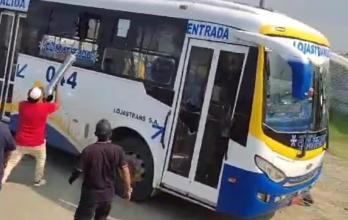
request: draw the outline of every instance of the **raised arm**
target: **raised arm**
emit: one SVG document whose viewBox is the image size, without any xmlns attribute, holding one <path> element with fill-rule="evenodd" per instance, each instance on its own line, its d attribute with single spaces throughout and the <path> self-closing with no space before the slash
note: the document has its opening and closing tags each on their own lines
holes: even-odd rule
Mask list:
<svg viewBox="0 0 348 220">
<path fill-rule="evenodd" d="M 60 94 L 58 90 L 58 84 L 55 89 L 55 98 L 54 102 L 56 103 L 58 109 L 60 107 L 61 103 Z"/>
</svg>

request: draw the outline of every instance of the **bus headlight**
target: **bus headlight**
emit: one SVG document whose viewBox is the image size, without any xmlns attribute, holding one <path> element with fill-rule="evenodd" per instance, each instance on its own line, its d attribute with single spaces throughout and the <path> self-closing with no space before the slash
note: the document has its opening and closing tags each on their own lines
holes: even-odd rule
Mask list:
<svg viewBox="0 0 348 220">
<path fill-rule="evenodd" d="M 255 155 L 255 162 L 258 168 L 264 172 L 271 180 L 277 183 L 279 183 L 285 180 L 286 179 L 286 175 L 283 172 L 268 161 L 261 157 L 257 155 Z"/>
</svg>

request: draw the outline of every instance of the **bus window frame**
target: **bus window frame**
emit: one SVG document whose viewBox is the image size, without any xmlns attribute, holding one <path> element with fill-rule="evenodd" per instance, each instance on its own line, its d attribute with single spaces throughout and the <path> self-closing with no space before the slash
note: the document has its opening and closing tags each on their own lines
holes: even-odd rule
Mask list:
<svg viewBox="0 0 348 220">
<path fill-rule="evenodd" d="M 29 20 L 31 16 L 35 23 L 34 25 L 29 25 L 25 27 L 31 31 L 34 30 L 38 32 L 38 37 L 34 39 L 38 45 L 45 35 L 53 36 L 59 38 L 64 38 L 85 43 L 96 44 L 97 46 L 98 60 L 91 66 L 82 65 L 77 62 L 74 66 L 85 69 L 96 71 L 100 73 L 128 79 L 171 90 L 174 90 L 175 81 L 176 81 L 180 57 L 184 49 L 184 42 L 186 34 L 187 19 L 171 18 L 160 16 L 113 10 L 104 9 L 82 6 L 62 4 L 63 3 L 47 2 L 40 2 L 35 3 L 30 6 L 53 11 L 56 9 L 66 9 L 77 15 L 78 19 L 82 14 L 94 15 L 91 18 L 99 19 L 100 23 L 99 28 L 98 38 L 94 41 L 89 40 L 88 38 L 80 39 L 77 34 L 75 36 L 67 35 L 52 35 L 50 32 L 50 14 L 53 12 L 45 13 L 41 13 L 38 15 L 30 15 L 31 10 L 29 8 Z M 158 82 L 125 75 L 121 73 L 110 73 L 103 71 L 102 67 L 104 59 L 104 50 L 109 47 L 130 52 L 137 52 L 146 55 L 148 54 L 171 59 L 175 61 L 174 69 L 169 86 Z M 178 29 L 181 37 L 181 41 L 178 41 L 180 46 L 175 48 L 178 54 L 167 54 L 160 51 L 155 51 L 144 48 L 140 45 L 136 45 L 136 47 L 128 48 L 116 47 L 114 41 L 114 35 L 117 30 L 117 23 L 119 19 L 126 19 L 131 21 L 129 30 L 140 25 L 132 27 L 132 23 L 140 21 L 142 23 L 146 22 L 155 28 L 164 22 L 158 22 L 158 19 L 164 20 Z M 21 49 L 21 53 L 56 62 L 61 62 L 61 60 L 40 55 L 40 49 L 25 51 Z M 106 29 L 112 25 L 111 31 L 107 30 L 112 36 L 108 36 Z M 127 40 L 130 38 L 128 32 Z M 114 22 L 108 23 L 111 19 Z M 43 18 L 41 22 L 38 18 Z M 158 37 L 154 39 L 159 39 Z"/>
</svg>

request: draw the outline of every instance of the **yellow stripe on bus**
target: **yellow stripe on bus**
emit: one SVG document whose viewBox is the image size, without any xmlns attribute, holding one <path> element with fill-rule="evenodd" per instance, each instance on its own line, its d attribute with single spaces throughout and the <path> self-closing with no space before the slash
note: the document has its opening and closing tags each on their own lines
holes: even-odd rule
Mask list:
<svg viewBox="0 0 348 220">
<path fill-rule="evenodd" d="M 323 152 L 325 146 L 318 149 L 312 151 L 308 151 L 304 157 L 300 158 L 296 157 L 301 151 L 289 147 L 269 137 L 264 133 L 262 128 L 263 120 L 263 106 L 264 90 L 263 86 L 264 74 L 264 48 L 260 47 L 258 59 L 256 80 L 252 112 L 249 129 L 250 134 L 266 144 L 271 150 L 279 154 L 291 159 L 300 160 L 308 160 L 318 156 Z"/>
<path fill-rule="evenodd" d="M 7 112 L 12 112 L 10 113 L 14 112 L 18 112 L 18 103 L 5 103 L 4 106 L 4 111 Z"/>
<path fill-rule="evenodd" d="M 326 37 L 303 31 L 298 29 L 286 27 L 275 27 L 270 25 L 266 25 L 261 27 L 260 32 L 262 34 L 272 36 L 284 37 L 291 38 L 295 38 L 301 40 L 307 41 L 321 45 L 328 47 L 330 47 L 330 43 L 328 39 Z"/>
</svg>

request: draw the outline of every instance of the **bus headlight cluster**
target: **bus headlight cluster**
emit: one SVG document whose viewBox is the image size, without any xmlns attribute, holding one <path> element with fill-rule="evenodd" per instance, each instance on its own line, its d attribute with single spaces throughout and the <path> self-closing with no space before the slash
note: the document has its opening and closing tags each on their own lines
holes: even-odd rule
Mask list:
<svg viewBox="0 0 348 220">
<path fill-rule="evenodd" d="M 283 172 L 268 161 L 265 159 L 257 155 L 255 157 L 255 162 L 258 168 L 264 172 L 271 180 L 277 183 L 279 183 L 285 180 L 286 179 L 286 175 Z"/>
</svg>

